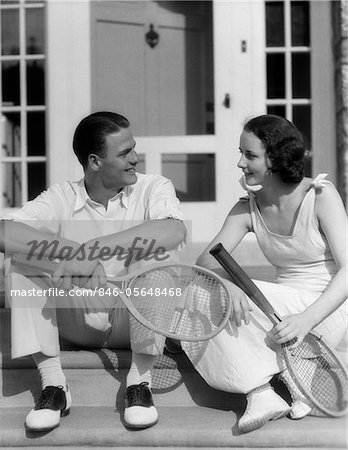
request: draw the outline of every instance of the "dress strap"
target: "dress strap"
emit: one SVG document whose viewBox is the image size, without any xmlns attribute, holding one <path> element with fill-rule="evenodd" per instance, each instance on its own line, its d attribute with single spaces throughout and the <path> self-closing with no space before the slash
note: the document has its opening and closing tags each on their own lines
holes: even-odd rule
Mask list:
<svg viewBox="0 0 348 450">
<path fill-rule="evenodd" d="M 309 191 L 312 188 L 317 189 L 321 189 L 325 187 L 325 184 L 330 183 L 326 178 L 329 175 L 326 173 L 320 173 L 322 174 L 318 174 L 312 181 L 309 186 L 307 190 Z"/>
<path fill-rule="evenodd" d="M 248 195 L 243 197 L 240 197 L 238 201 L 245 202 L 249 201 L 251 195 L 252 195 L 257 191 L 261 189 L 262 187 L 261 185 L 251 186 L 247 185 L 245 177 L 245 175 L 242 175 L 239 180 L 240 186 L 241 184 L 242 189 L 246 191 Z"/>
</svg>

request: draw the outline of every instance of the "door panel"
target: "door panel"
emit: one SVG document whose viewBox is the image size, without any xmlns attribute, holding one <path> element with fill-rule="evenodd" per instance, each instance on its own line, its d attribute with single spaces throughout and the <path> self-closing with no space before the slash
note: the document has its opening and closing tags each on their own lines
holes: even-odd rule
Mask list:
<svg viewBox="0 0 348 450">
<path fill-rule="evenodd" d="M 95 90 L 94 109 L 99 110 L 109 110 L 122 113 L 127 116 L 131 116 L 132 122 L 141 135 L 145 132 L 146 125 L 143 120 L 145 113 L 144 94 L 145 90 L 144 77 L 140 76 L 130 76 L 133 74 L 142 74 L 144 69 L 144 54 L 142 50 L 141 42 L 143 38 L 143 26 L 136 23 L 119 23 L 111 20 L 109 21 L 99 20 L 96 24 L 96 49 L 95 56 L 96 60 L 95 71 L 96 82 L 95 83 Z M 126 46 L 117 43 L 127 42 L 131 43 L 132 51 L 132 58 L 129 57 L 129 52 Z M 112 57 L 106 57 L 109 53 L 113 55 Z M 127 84 L 127 90 L 122 88 Z"/>
<path fill-rule="evenodd" d="M 211 110 L 209 115 L 205 104 L 213 104 L 212 45 L 207 43 L 211 38 L 211 10 L 206 6 L 211 2 L 154 2 L 125 2 L 113 1 L 105 2 L 91 2 L 92 18 L 92 41 L 93 105 L 95 109 L 109 109 L 123 111 L 133 125 L 134 133 L 139 136 L 155 136 L 205 134 L 208 120 L 211 122 Z M 158 44 L 152 47 L 146 42 L 145 36 L 151 29 L 158 34 Z"/>
</svg>

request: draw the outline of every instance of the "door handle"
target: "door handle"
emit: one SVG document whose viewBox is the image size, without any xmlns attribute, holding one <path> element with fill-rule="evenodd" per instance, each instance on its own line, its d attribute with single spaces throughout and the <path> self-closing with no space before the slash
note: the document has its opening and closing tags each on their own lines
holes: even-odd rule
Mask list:
<svg viewBox="0 0 348 450">
<path fill-rule="evenodd" d="M 230 108 L 230 95 L 227 93 L 226 92 L 224 99 L 223 104 L 225 107 L 226 108 Z"/>
</svg>

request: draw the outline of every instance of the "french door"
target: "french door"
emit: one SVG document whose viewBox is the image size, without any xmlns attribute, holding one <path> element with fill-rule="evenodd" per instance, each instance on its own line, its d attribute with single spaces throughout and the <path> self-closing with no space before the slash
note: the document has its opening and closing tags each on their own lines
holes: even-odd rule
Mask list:
<svg viewBox="0 0 348 450">
<path fill-rule="evenodd" d="M 141 159 L 140 169 L 150 173 L 159 173 L 173 180 L 187 219 L 192 222 L 194 240 L 204 241 L 210 239 L 221 222 L 221 210 L 226 210 L 238 190 L 238 174 L 234 175 L 237 144 L 236 136 L 240 128 L 245 107 L 237 109 L 239 91 L 235 83 L 242 82 L 242 77 L 233 75 L 240 56 L 240 47 L 234 45 L 238 34 L 242 29 L 238 22 L 243 15 L 247 16 L 251 9 L 240 4 L 206 1 L 130 1 L 100 1 L 91 3 L 92 37 L 92 109 L 117 111 L 129 117 L 137 143 L 137 150 Z M 231 177 L 225 175 L 230 165 Z M 263 96 L 255 96 L 254 101 Z"/>
</svg>

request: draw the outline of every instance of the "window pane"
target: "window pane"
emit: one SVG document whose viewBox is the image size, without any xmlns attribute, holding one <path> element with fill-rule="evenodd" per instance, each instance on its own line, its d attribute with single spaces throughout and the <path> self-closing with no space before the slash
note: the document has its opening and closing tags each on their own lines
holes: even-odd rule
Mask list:
<svg viewBox="0 0 348 450">
<path fill-rule="evenodd" d="M 293 121 L 296 126 L 304 135 L 306 139 L 308 148 L 311 148 L 311 105 L 293 105 Z"/>
<path fill-rule="evenodd" d="M 38 163 L 28 163 L 28 200 L 32 200 L 44 190 L 46 186 L 46 167 L 45 163 L 42 162 Z"/>
<path fill-rule="evenodd" d="M 292 46 L 310 46 L 310 36 L 309 13 L 309 1 L 292 1 L 291 4 L 291 38 Z"/>
<path fill-rule="evenodd" d="M 45 112 L 32 112 L 28 114 L 27 131 L 27 135 L 28 155 L 45 156 Z"/>
<path fill-rule="evenodd" d="M 45 94 L 44 87 L 45 81 L 44 62 L 40 60 L 38 61 L 27 61 L 27 101 L 28 105 L 44 105 L 45 99 Z"/>
<path fill-rule="evenodd" d="M 310 77 L 310 53 L 292 53 L 292 78 L 293 98 L 311 98 Z"/>
<path fill-rule="evenodd" d="M 3 207 L 20 207 L 22 203 L 22 190 L 21 167 L 21 163 L 3 163 L 1 169 L 1 178 L 2 182 L 1 185 L 3 201 Z"/>
<path fill-rule="evenodd" d="M 33 54 L 44 53 L 44 14 L 43 9 L 36 8 L 34 9 L 26 9 L 26 50 L 27 54 Z"/>
<path fill-rule="evenodd" d="M 162 174 L 173 181 L 178 197 L 181 201 L 215 201 L 215 154 L 164 154 L 162 157 Z"/>
<path fill-rule="evenodd" d="M 284 46 L 284 6 L 283 2 L 266 2 L 266 46 L 269 47 L 280 46 Z"/>
<path fill-rule="evenodd" d="M 1 145 L 3 157 L 16 156 L 21 156 L 21 150 L 20 146 L 21 142 L 20 116 L 20 113 L 16 112 L 14 113 L 3 113 L 2 118 L 1 116 L 2 140 Z"/>
<path fill-rule="evenodd" d="M 1 13 L 1 51 L 3 55 L 19 55 L 19 10 L 2 10 Z"/>
<path fill-rule="evenodd" d="M 271 105 L 267 106 L 267 113 L 277 115 L 282 117 L 286 117 L 286 110 L 285 105 Z"/>
<path fill-rule="evenodd" d="M 2 63 L 2 97 L 3 105 L 10 106 L 15 105 L 19 105 L 20 101 L 20 73 L 19 62 L 15 61 L 8 61 Z"/>
<path fill-rule="evenodd" d="M 277 54 L 267 54 L 267 98 L 285 98 L 285 55 L 281 53 Z"/>
</svg>

